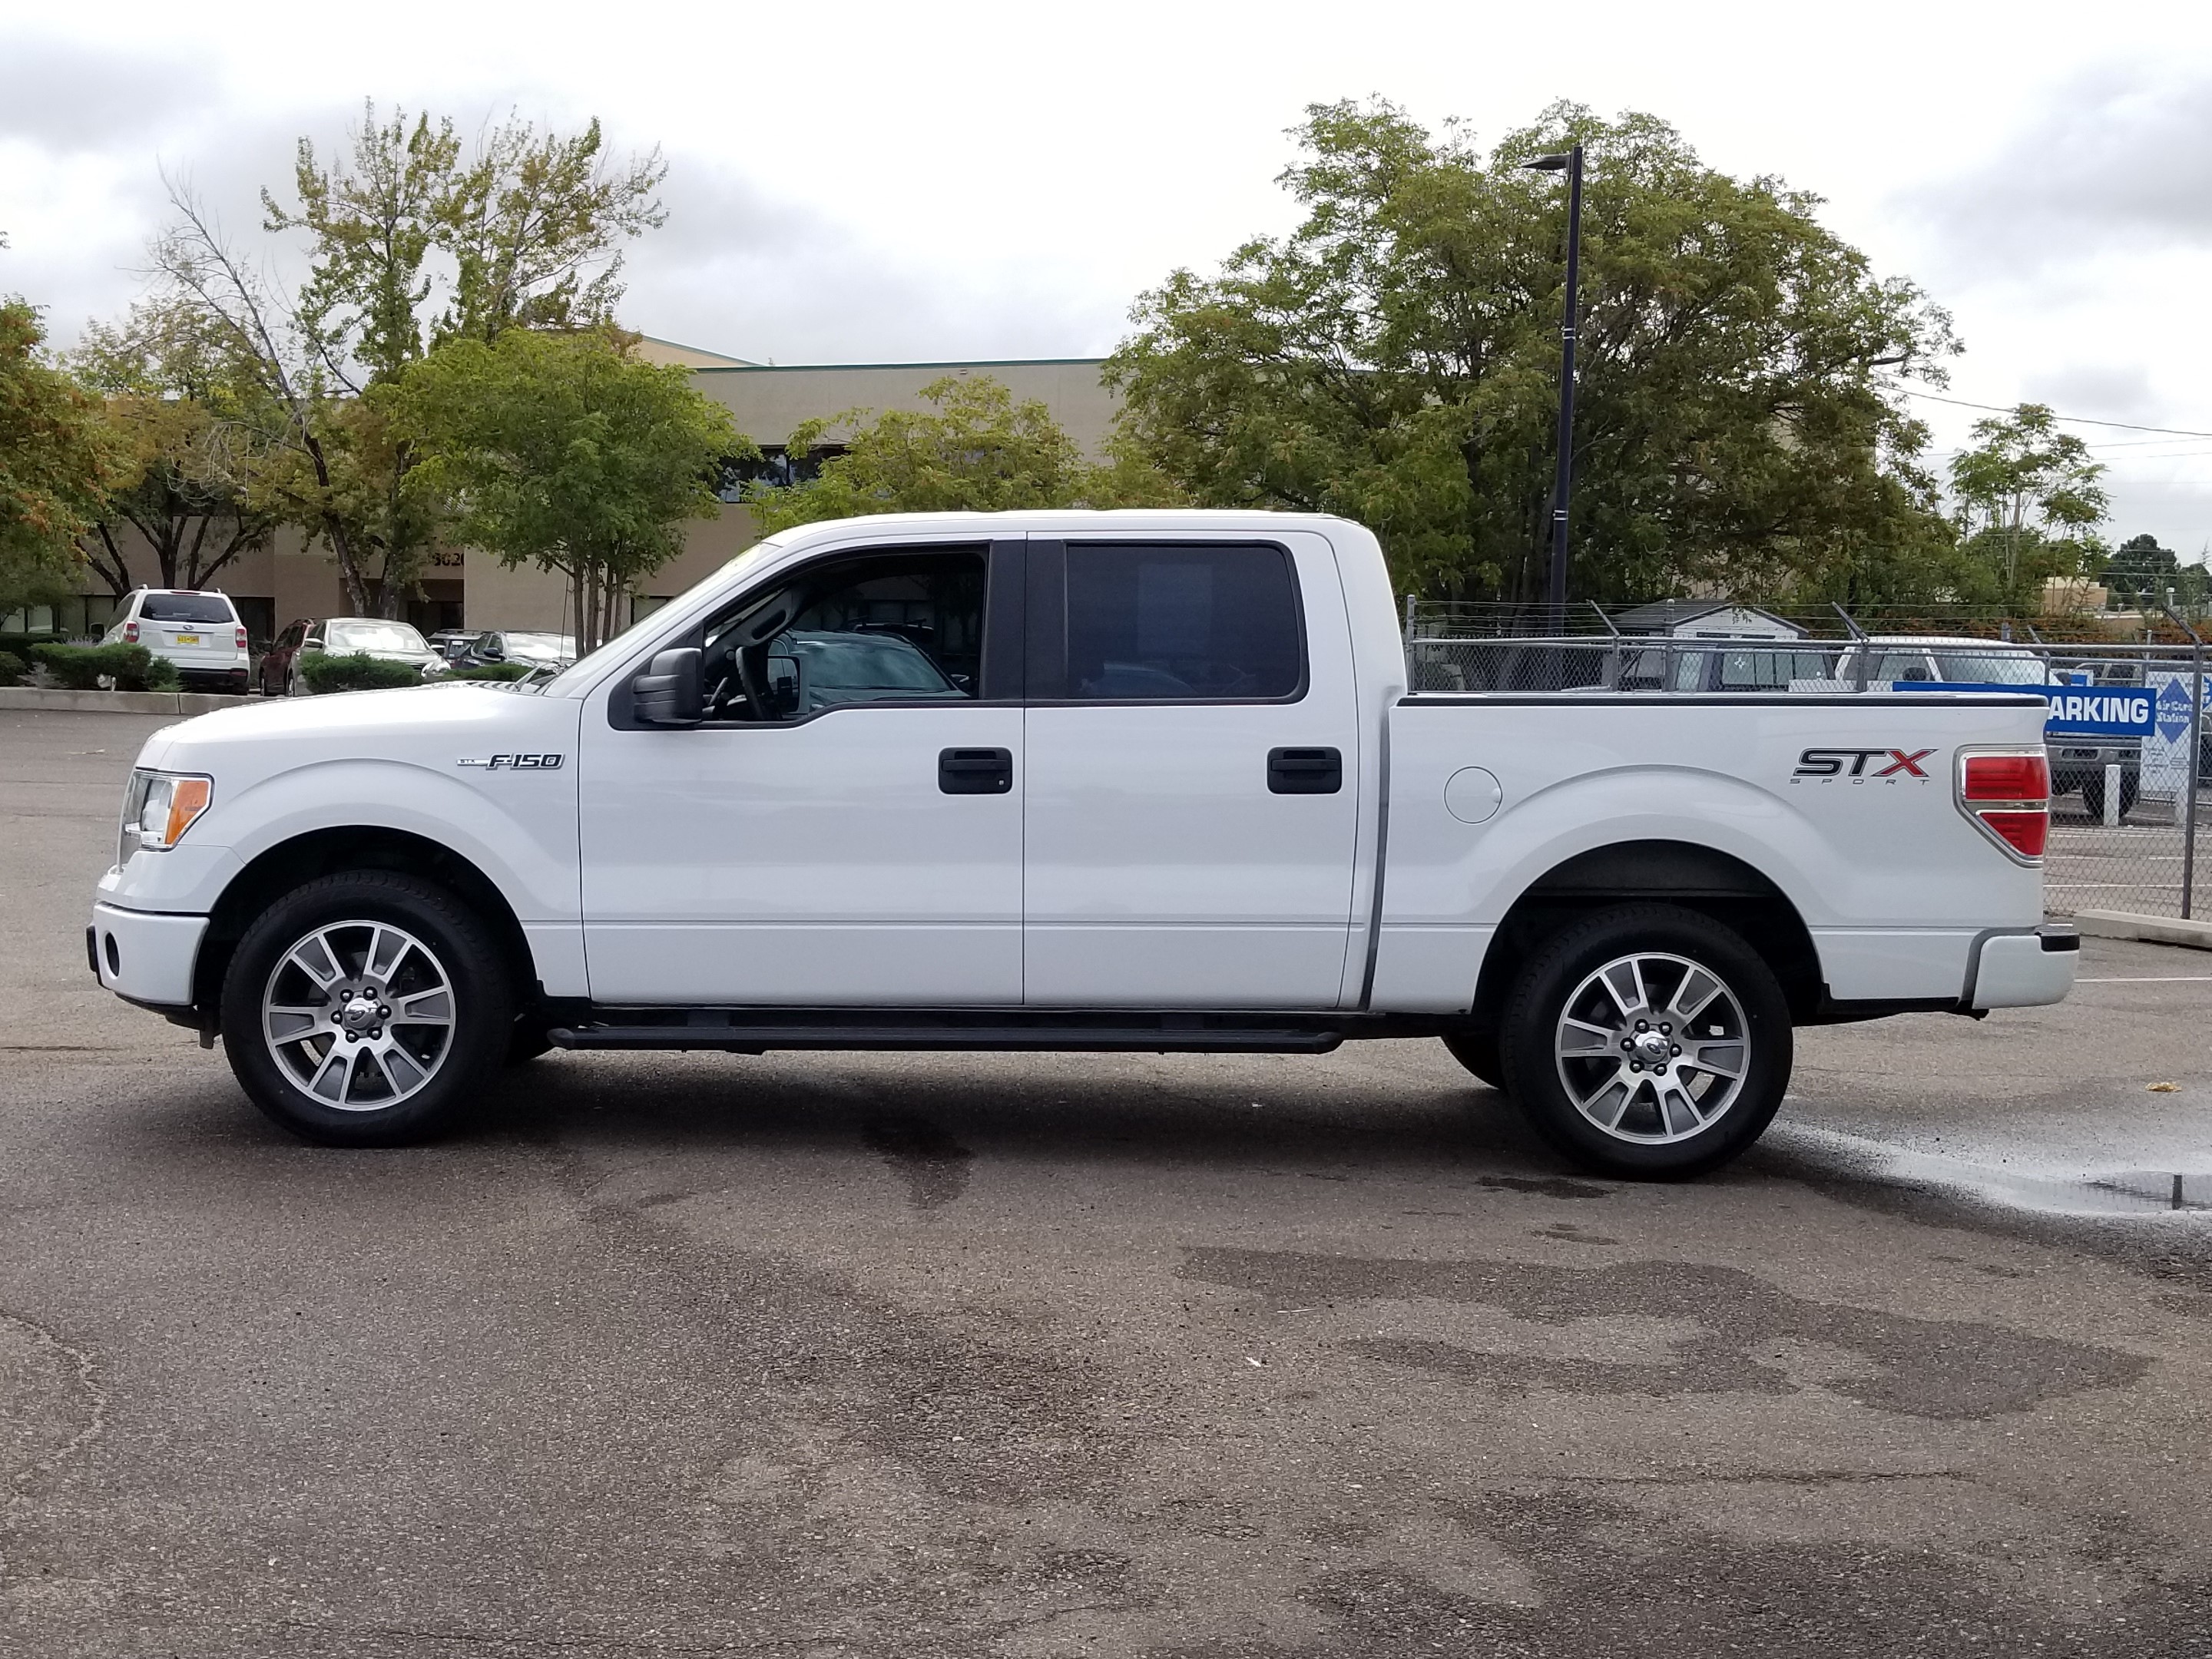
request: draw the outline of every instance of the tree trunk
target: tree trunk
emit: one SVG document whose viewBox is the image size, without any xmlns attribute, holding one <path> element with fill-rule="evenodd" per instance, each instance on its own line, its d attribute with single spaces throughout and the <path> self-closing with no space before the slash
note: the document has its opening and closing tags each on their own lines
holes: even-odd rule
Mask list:
<svg viewBox="0 0 2212 1659">
<path fill-rule="evenodd" d="M 94 525 L 94 530 L 112 563 L 104 561 L 95 555 L 88 555 L 88 561 L 110 587 L 112 597 L 119 601 L 128 597 L 131 586 L 127 562 L 114 542 L 111 526 L 104 520 Z"/>
</svg>

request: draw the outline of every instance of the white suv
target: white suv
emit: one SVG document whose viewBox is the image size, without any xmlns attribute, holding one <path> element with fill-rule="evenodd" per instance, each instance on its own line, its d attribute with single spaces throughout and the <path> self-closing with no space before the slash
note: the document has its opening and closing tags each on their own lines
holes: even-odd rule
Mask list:
<svg viewBox="0 0 2212 1659">
<path fill-rule="evenodd" d="M 245 694 L 248 690 L 250 664 L 248 635 L 230 599 L 222 592 L 141 589 L 132 592 L 103 637 L 102 644 L 136 643 L 174 665 L 185 685 Z"/>
</svg>

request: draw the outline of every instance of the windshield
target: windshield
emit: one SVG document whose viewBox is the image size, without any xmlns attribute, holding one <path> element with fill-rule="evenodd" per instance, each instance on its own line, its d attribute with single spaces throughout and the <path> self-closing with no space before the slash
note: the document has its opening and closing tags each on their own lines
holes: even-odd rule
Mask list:
<svg viewBox="0 0 2212 1659">
<path fill-rule="evenodd" d="M 897 690 L 945 694 L 956 689 L 919 649 L 897 637 L 841 633 L 803 633 L 787 635 L 775 647 L 778 652 L 804 659 L 810 690 Z"/>
<path fill-rule="evenodd" d="M 509 659 L 518 659 L 531 662 L 564 663 L 573 659 L 576 654 L 574 636 L 538 632 L 508 632 L 499 636 Z"/>
<path fill-rule="evenodd" d="M 2029 653 L 1998 652 L 1970 654 L 1938 651 L 1935 656 L 1942 680 L 1948 682 L 2036 685 L 2045 684 L 2047 677 L 2044 662 Z"/>
<path fill-rule="evenodd" d="M 429 654 L 429 648 L 419 631 L 406 623 L 389 621 L 359 619 L 333 620 L 327 624 L 325 637 L 331 652 L 386 652 Z"/>
<path fill-rule="evenodd" d="M 150 592 L 144 597 L 139 615 L 145 621 L 207 623 L 233 623 L 235 614 L 228 598 L 219 594 Z"/>
</svg>

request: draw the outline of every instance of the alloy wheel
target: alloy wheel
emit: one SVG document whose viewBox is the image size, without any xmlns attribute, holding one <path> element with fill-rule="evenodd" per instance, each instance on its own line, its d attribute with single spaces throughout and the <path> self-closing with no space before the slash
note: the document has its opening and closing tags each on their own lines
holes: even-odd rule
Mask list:
<svg viewBox="0 0 2212 1659">
<path fill-rule="evenodd" d="M 434 952 L 416 936 L 389 922 L 359 920 L 332 922 L 315 928 L 282 953 L 263 991 L 262 1028 L 268 1051 L 289 1079 L 305 1093 L 337 1110 L 366 1112 L 386 1109 L 416 1094 L 434 1079 L 452 1050 L 456 1027 L 456 1000 L 451 976 Z"/>
<path fill-rule="evenodd" d="M 1704 1133 L 1729 1111 L 1743 1092 L 1752 1054 L 1748 1022 L 1736 994 L 1712 970 L 1685 957 L 1662 952 L 1641 952 L 1615 958 L 1588 975 L 1566 1000 L 1557 1024 L 1554 1048 L 1559 1077 L 1574 1109 L 1595 1128 L 1613 1139 L 1645 1145 L 1671 1144 Z"/>
</svg>

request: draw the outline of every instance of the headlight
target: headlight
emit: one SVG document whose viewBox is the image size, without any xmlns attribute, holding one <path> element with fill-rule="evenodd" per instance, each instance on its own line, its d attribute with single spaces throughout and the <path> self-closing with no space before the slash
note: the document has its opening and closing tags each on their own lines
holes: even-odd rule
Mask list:
<svg viewBox="0 0 2212 1659">
<path fill-rule="evenodd" d="M 166 850 L 173 846 L 212 801 L 212 780 L 207 776 L 134 770 L 126 794 L 116 862 L 125 864 L 135 851 Z"/>
</svg>

